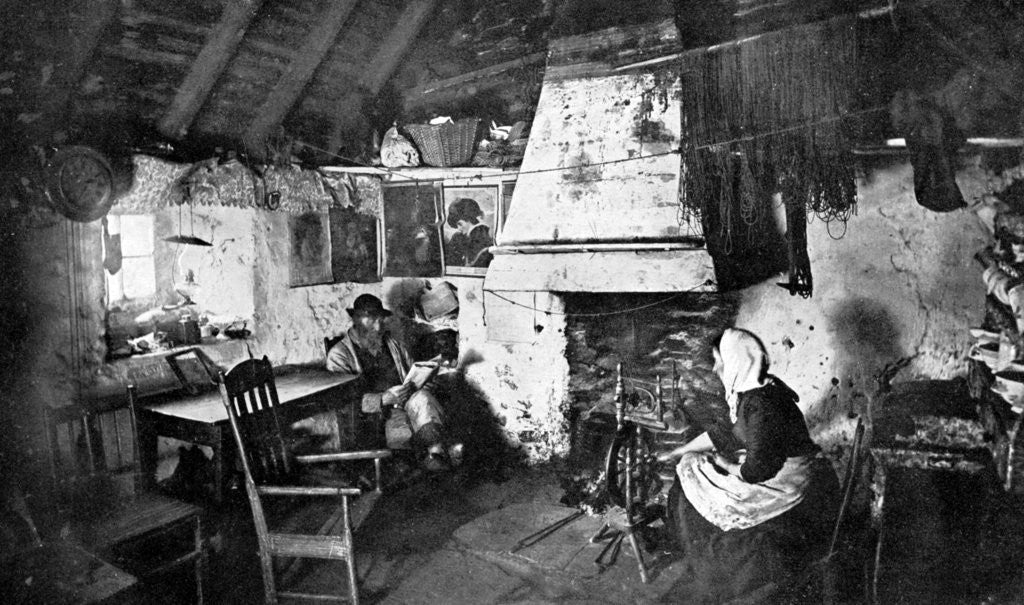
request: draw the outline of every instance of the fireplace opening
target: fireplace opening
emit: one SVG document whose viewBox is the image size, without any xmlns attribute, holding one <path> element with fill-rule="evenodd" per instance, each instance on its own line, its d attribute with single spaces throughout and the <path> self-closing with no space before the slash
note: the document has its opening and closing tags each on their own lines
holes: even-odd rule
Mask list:
<svg viewBox="0 0 1024 605">
<path fill-rule="evenodd" d="M 627 392 L 649 399 L 661 384 L 661 402 L 667 422 L 674 426 L 670 431 L 653 433 L 653 453 L 672 448 L 695 436 L 702 427 L 727 414 L 721 383 L 713 371 L 711 343 L 719 333 L 734 322 L 738 305 L 734 295 L 718 293 L 619 293 L 611 294 L 573 293 L 564 295 L 567 325 L 570 402 L 567 419 L 570 432 L 569 464 L 574 470 L 564 502 L 573 505 L 587 499 L 599 486 L 606 463 L 605 457 L 616 434 L 615 399 L 617 371 L 621 364 Z M 659 468 L 662 484 L 660 494 L 666 494 L 673 477 L 673 468 Z"/>
</svg>

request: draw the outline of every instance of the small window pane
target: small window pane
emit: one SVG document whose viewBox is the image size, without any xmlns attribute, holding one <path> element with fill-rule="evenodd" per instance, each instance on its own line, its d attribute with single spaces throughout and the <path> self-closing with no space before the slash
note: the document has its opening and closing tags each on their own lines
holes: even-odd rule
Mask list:
<svg viewBox="0 0 1024 605">
<path fill-rule="evenodd" d="M 120 220 L 122 255 L 127 256 L 138 256 L 151 255 L 153 251 L 153 220 L 152 216 L 134 215 L 122 215 Z"/>
<path fill-rule="evenodd" d="M 121 274 L 122 274 L 124 296 L 128 298 L 135 298 L 152 295 L 156 291 L 154 262 L 151 256 L 136 258 L 127 258 L 123 259 Z"/>
<path fill-rule="evenodd" d="M 123 271 L 117 271 L 119 272 L 113 275 L 105 272 L 108 298 L 108 303 L 114 303 L 124 299 L 123 286 Z"/>
</svg>

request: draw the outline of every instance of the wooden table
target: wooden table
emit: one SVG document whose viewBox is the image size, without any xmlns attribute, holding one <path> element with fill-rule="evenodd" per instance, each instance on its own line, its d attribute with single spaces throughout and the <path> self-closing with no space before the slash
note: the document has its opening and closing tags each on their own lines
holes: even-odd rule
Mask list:
<svg viewBox="0 0 1024 605">
<path fill-rule="evenodd" d="M 220 502 L 225 494 L 225 460 L 233 460 L 234 444 L 228 417 L 219 392 L 215 390 L 190 396 L 174 395 L 160 395 L 142 398 L 139 403 L 138 418 L 139 445 L 143 476 L 154 481 L 157 464 L 157 436 L 163 436 L 209 447 L 213 450 L 215 501 Z M 291 371 L 277 375 L 275 379 L 280 405 L 279 411 L 283 420 L 291 422 L 324 411 L 335 410 L 346 407 L 354 412 L 356 376 L 309 368 Z"/>
<path fill-rule="evenodd" d="M 132 593 L 138 579 L 70 542 L 57 541 L 17 552 L 0 558 L 0 594 L 5 605 L 38 604 L 60 605 L 110 603 L 132 603 L 137 596 Z"/>
</svg>

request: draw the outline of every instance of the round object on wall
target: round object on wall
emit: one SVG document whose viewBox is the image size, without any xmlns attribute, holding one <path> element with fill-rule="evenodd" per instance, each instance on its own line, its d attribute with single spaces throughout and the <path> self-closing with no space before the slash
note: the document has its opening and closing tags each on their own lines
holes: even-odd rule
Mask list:
<svg viewBox="0 0 1024 605">
<path fill-rule="evenodd" d="M 114 174 L 108 159 L 101 153 L 89 147 L 81 146 L 71 146 L 60 149 L 47 163 L 46 174 L 47 191 L 56 210 L 69 219 L 81 222 L 89 222 L 102 217 L 109 211 L 114 199 Z"/>
</svg>

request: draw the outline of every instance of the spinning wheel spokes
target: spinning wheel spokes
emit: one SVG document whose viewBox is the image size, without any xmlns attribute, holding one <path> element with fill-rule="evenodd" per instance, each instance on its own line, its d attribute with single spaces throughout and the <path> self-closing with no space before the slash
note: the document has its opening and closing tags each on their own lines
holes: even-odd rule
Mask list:
<svg viewBox="0 0 1024 605">
<path fill-rule="evenodd" d="M 661 490 L 661 480 L 654 467 L 654 460 L 650 434 L 641 427 L 631 423 L 618 430 L 607 453 L 605 466 L 606 486 L 609 498 L 613 504 L 629 509 L 638 505 L 643 506 Z"/>
</svg>

